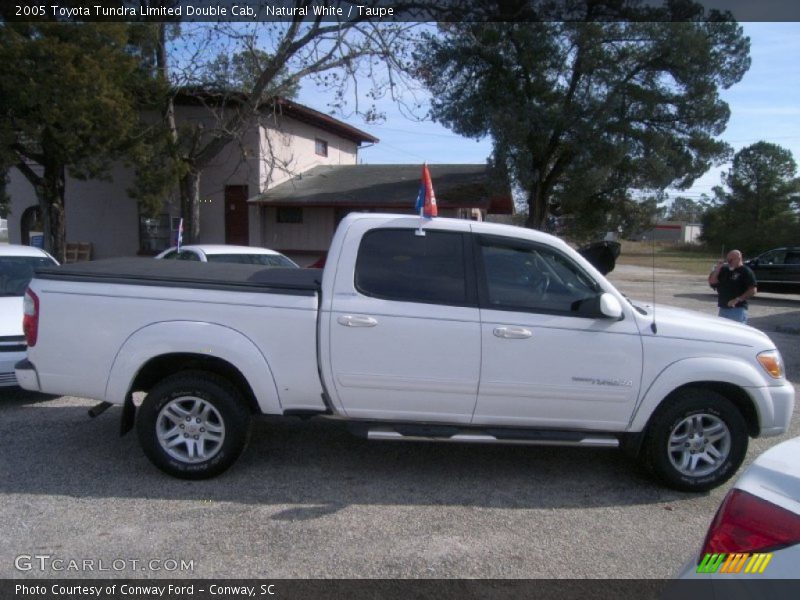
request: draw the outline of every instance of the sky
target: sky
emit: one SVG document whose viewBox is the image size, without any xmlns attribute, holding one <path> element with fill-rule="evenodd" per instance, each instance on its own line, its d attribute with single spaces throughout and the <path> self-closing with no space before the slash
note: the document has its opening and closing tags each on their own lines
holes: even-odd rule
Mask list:
<svg viewBox="0 0 800 600">
<path fill-rule="evenodd" d="M 796 161 L 800 161 L 800 22 L 772 23 L 745 21 L 742 25 L 745 34 L 750 38 L 752 65 L 741 81 L 727 90 L 721 90 L 721 97 L 729 104 L 731 115 L 727 128 L 720 138 L 730 144 L 735 151 L 762 140 L 790 149 Z M 459 136 L 437 123 L 409 119 L 388 99 L 378 105 L 387 117 L 382 124 L 366 123 L 355 115 L 342 119 L 378 137 L 381 142 L 359 151 L 359 160 L 365 164 L 448 163 L 484 163 L 491 152 L 491 141 L 487 139 L 477 141 Z M 685 191 L 668 191 L 671 197 L 680 195 L 700 200 L 702 193 L 710 195 L 713 187 L 720 184 L 720 175 L 729 165 L 713 169 L 696 181 L 693 187 Z M 319 110 L 325 110 L 325 99 L 312 85 L 308 84 L 301 89 L 299 101 Z"/>
</svg>

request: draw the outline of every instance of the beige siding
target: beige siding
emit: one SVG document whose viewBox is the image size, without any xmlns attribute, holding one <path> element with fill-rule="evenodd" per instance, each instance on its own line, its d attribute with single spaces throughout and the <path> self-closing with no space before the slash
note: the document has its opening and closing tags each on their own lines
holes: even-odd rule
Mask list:
<svg viewBox="0 0 800 600">
<path fill-rule="evenodd" d="M 262 245 L 286 253 L 303 267 L 305 262 L 314 262 L 303 259 L 303 253 L 312 251 L 322 253 L 327 252 L 335 232 L 335 209 L 330 207 L 307 207 L 303 209 L 303 224 L 295 224 L 277 223 L 277 207 L 261 207 L 262 236 Z M 459 209 L 440 209 L 439 215 L 443 217 L 459 217 Z M 390 212 L 414 214 L 412 207 L 405 211 L 395 210 Z"/>
<path fill-rule="evenodd" d="M 334 232 L 334 210 L 330 208 L 323 208 L 311 207 L 303 209 L 303 222 L 297 224 L 277 223 L 276 215 L 278 210 L 274 207 L 268 207 L 264 209 L 263 227 L 264 245 L 271 248 L 282 251 L 327 251 Z"/>
<path fill-rule="evenodd" d="M 132 170 L 119 164 L 111 170 L 109 181 L 92 180 L 84 181 L 67 176 L 65 195 L 66 219 L 66 242 L 92 242 L 92 255 L 94 259 L 136 255 L 139 248 L 138 212 L 136 203 L 127 195 L 126 190 L 131 186 L 133 175 Z M 25 209 L 36 204 L 35 192 L 25 177 L 15 169 L 11 169 L 8 192 L 11 198 L 11 213 L 9 217 L 9 240 L 13 243 L 20 243 L 20 219 Z"/>
<path fill-rule="evenodd" d="M 261 144 L 260 185 L 259 194 L 311 168 L 321 165 L 345 165 L 356 164 L 358 145 L 354 142 L 345 139 L 307 124 L 281 117 L 261 121 Z M 328 157 L 316 155 L 316 138 L 324 140 L 328 143 Z"/>
<path fill-rule="evenodd" d="M 196 243 L 225 243 L 225 210 L 224 199 L 225 187 L 231 185 L 247 185 L 250 196 L 257 193 L 259 182 L 259 139 L 258 128 L 254 125 L 245 134 L 242 139 L 227 144 L 202 172 L 200 183 L 200 232 Z M 179 114 L 179 122 L 190 122 L 196 124 L 203 124 L 206 129 L 212 129 L 220 126 L 220 120 L 225 116 L 221 114 L 214 118 L 210 116 L 207 109 L 200 107 L 181 107 Z M 250 225 L 250 244 L 258 243 L 254 238 L 254 223 L 257 219 L 252 209 L 249 216 Z"/>
</svg>

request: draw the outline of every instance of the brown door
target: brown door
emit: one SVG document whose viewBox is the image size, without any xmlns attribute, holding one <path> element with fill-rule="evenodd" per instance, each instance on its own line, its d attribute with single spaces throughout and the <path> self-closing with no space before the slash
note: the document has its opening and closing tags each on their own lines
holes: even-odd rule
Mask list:
<svg viewBox="0 0 800 600">
<path fill-rule="evenodd" d="M 225 243 L 236 245 L 249 245 L 249 226 L 247 198 L 248 196 L 248 186 L 225 186 Z"/>
</svg>

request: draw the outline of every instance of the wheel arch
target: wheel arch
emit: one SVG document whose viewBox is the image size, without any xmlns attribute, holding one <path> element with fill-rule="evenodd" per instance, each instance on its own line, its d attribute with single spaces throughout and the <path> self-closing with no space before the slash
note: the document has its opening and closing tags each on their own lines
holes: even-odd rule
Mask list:
<svg viewBox="0 0 800 600">
<path fill-rule="evenodd" d="M 743 388 L 728 382 L 712 381 L 696 381 L 683 384 L 667 394 L 645 422 L 641 430 L 626 434 L 621 438 L 623 450 L 630 456 L 638 458 L 641 454 L 643 443 L 651 424 L 657 416 L 660 410 L 669 405 L 670 401 L 676 397 L 680 396 L 683 391 L 690 389 L 697 389 L 714 391 L 730 401 L 742 416 L 746 424 L 749 437 L 756 438 L 760 433 L 760 422 L 754 401 Z"/>
<path fill-rule="evenodd" d="M 691 388 L 713 390 L 728 399 L 739 411 L 746 421 L 749 437 L 759 437 L 762 419 L 759 412 L 769 407 L 764 407 L 755 393 L 766 383 L 753 366 L 742 361 L 725 358 L 693 358 L 678 361 L 664 368 L 645 392 L 629 423 L 628 432 L 635 435 L 645 432 L 657 411 L 682 391 Z M 697 378 L 701 372 L 703 377 Z"/>
<path fill-rule="evenodd" d="M 232 364 L 218 357 L 189 353 L 172 353 L 154 357 L 145 363 L 136 375 L 130 386 L 130 392 L 149 392 L 152 387 L 169 376 L 190 371 L 210 373 L 221 377 L 234 386 L 245 401 L 250 412 L 258 415 L 261 411 L 252 388 L 242 373 Z"/>
<path fill-rule="evenodd" d="M 673 390 L 666 396 L 650 416 L 644 429 L 645 432 L 660 409 L 666 406 L 674 398 L 681 395 L 683 391 L 691 389 L 708 390 L 713 391 L 724 397 L 735 406 L 745 421 L 750 437 L 757 437 L 760 431 L 758 415 L 753 401 L 744 389 L 732 383 L 716 381 L 697 381 L 684 384 Z"/>
<path fill-rule="evenodd" d="M 281 406 L 272 371 L 266 359 L 256 345 L 241 332 L 217 324 L 186 321 L 172 321 L 152 324 L 133 333 L 124 343 L 115 357 L 106 385 L 106 400 L 113 403 L 122 403 L 135 391 L 147 391 L 160 380 L 184 370 L 200 370 L 223 377 L 233 385 L 247 401 L 249 410 L 257 413 L 281 414 Z"/>
</svg>

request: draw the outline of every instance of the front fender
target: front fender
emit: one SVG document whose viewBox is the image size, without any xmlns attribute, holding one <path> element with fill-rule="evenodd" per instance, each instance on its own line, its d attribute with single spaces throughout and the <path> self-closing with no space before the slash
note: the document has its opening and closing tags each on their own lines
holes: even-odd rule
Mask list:
<svg viewBox="0 0 800 600">
<path fill-rule="evenodd" d="M 120 348 L 113 362 L 106 385 L 105 400 L 115 404 L 123 403 L 137 375 L 144 365 L 154 358 L 168 354 L 185 353 L 214 357 L 226 361 L 242 373 L 253 391 L 260 408 L 264 414 L 278 414 L 282 412 L 274 377 L 267 360 L 256 345 L 241 332 L 218 324 L 192 321 L 166 321 L 148 325 L 132 333 Z"/>
<path fill-rule="evenodd" d="M 634 412 L 628 430 L 634 432 L 642 431 L 650 418 L 661 402 L 674 390 L 688 384 L 714 382 L 731 384 L 741 388 L 745 391 L 756 409 L 761 424 L 763 420 L 763 412 L 766 408 L 760 401 L 763 395 L 758 390 L 768 384 L 762 375 L 756 370 L 755 366 L 740 360 L 718 357 L 699 357 L 683 359 L 670 364 L 661 371 L 642 395 L 641 399 Z"/>
</svg>

